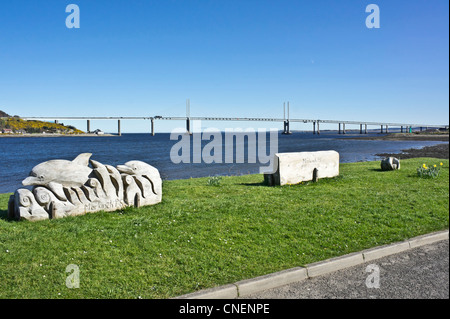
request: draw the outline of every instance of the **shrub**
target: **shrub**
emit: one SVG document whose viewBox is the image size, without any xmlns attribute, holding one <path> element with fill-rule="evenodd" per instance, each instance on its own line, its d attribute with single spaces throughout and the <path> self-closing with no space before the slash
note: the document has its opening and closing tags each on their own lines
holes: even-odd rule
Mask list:
<svg viewBox="0 0 450 319">
<path fill-rule="evenodd" d="M 220 176 L 210 176 L 207 181 L 207 185 L 210 186 L 220 186 L 220 181 L 221 183 L 222 177 Z"/>
<path fill-rule="evenodd" d="M 433 166 L 429 167 L 425 164 L 418 168 L 417 171 L 418 176 L 422 178 L 437 178 L 440 174 L 440 169 L 443 165 L 442 161 L 439 165 L 439 166 L 435 164 Z"/>
</svg>

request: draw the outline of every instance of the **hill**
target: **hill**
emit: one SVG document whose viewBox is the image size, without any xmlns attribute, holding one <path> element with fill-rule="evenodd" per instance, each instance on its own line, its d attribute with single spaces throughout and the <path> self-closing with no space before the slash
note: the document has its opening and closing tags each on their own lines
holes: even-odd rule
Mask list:
<svg viewBox="0 0 450 319">
<path fill-rule="evenodd" d="M 84 132 L 70 125 L 66 126 L 64 124 L 32 120 L 24 120 L 17 116 L 11 117 L 6 113 L 0 110 L 0 133 L 14 133 L 18 134 L 29 133 L 51 133 L 74 134 L 80 134 Z"/>
<path fill-rule="evenodd" d="M 0 110 L 0 117 L 9 117 L 11 116 L 6 113 Z"/>
</svg>

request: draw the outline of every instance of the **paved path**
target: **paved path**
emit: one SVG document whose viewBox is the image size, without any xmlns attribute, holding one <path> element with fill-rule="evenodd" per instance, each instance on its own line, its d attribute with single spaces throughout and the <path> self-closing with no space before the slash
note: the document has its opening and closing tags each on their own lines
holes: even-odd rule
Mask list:
<svg viewBox="0 0 450 319">
<path fill-rule="evenodd" d="M 257 298 L 272 299 L 329 299 L 333 298 L 344 299 L 370 298 L 381 299 L 424 299 L 449 298 L 449 240 L 444 240 L 436 243 L 409 250 L 405 252 L 389 256 L 356 266 L 318 277 L 305 280 L 245 297 L 245 299 Z M 376 276 L 378 271 L 379 276 L 378 289 Z M 367 283 L 371 288 L 368 288 Z"/>
</svg>

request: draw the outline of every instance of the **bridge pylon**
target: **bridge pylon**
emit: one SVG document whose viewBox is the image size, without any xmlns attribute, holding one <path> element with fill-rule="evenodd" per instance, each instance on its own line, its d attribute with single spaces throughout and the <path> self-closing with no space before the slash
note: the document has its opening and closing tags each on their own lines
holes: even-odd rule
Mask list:
<svg viewBox="0 0 450 319">
<path fill-rule="evenodd" d="M 286 102 L 284 102 L 283 105 L 283 119 L 284 117 L 283 126 L 283 130 L 282 134 L 292 134 L 291 130 L 290 132 L 289 115 L 290 104 L 291 103 L 287 102 L 287 119 L 286 116 Z"/>
</svg>

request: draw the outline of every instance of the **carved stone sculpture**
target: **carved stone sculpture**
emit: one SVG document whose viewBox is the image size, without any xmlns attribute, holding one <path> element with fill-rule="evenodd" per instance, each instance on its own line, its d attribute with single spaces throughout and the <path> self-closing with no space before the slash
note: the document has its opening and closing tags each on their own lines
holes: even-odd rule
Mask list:
<svg viewBox="0 0 450 319">
<path fill-rule="evenodd" d="M 387 157 L 381 161 L 381 168 L 383 171 L 390 170 L 396 170 L 400 169 L 400 160 L 394 157 Z"/>
<path fill-rule="evenodd" d="M 72 161 L 64 160 L 51 160 L 40 164 L 34 167 L 27 178 L 22 182 L 24 186 L 32 186 L 32 190 L 23 188 L 17 190 L 10 198 L 8 208 L 8 216 L 12 219 L 24 219 L 32 221 L 70 216 L 82 215 L 88 213 L 100 211 L 114 211 L 129 206 L 137 207 L 158 204 L 162 199 L 162 181 L 158 170 L 149 164 L 139 161 L 131 161 L 116 167 L 102 164 L 94 160 L 90 160 L 91 153 L 82 153 Z"/>
</svg>

